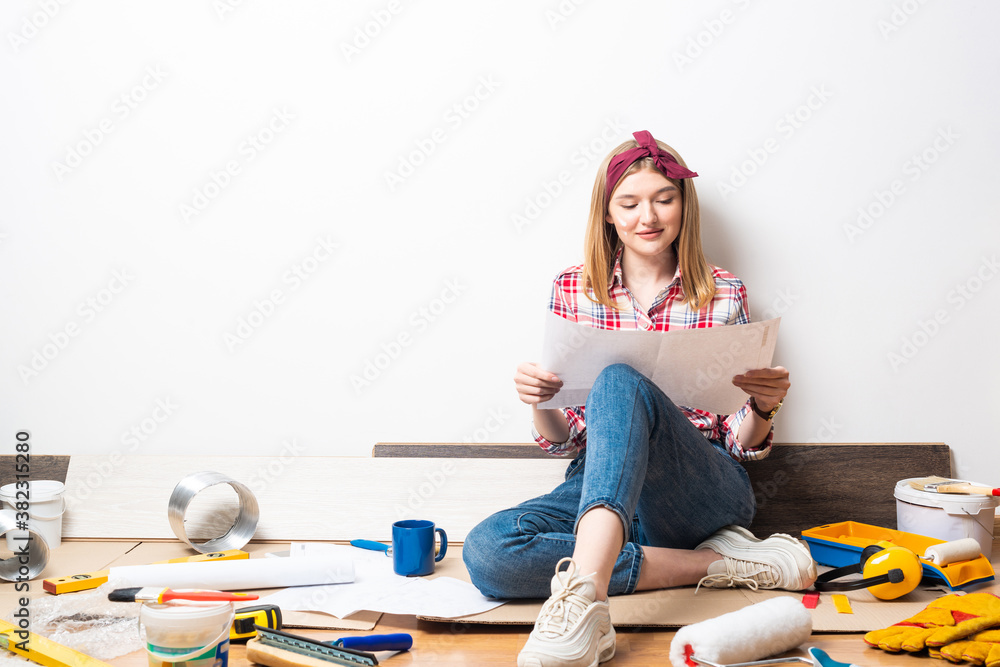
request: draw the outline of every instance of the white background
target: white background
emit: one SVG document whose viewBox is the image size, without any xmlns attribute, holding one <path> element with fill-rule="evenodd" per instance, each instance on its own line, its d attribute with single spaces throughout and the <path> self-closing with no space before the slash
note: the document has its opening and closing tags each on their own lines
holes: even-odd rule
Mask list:
<svg viewBox="0 0 1000 667">
<path fill-rule="evenodd" d="M 0 83 L 4 132 L 0 136 L 1 432 L 11 445 L 17 429 L 30 429 L 35 453 L 251 454 L 366 455 L 377 441 L 529 441 L 529 409 L 518 402 L 511 381 L 517 362 L 537 358 L 551 278 L 581 258 L 584 223 L 597 164 L 611 148 L 643 128 L 676 148 L 697 172 L 707 257 L 747 282 L 753 318 L 783 316 L 776 361 L 790 369 L 793 386 L 778 421 L 778 442 L 945 442 L 955 450 L 958 475 L 999 483 L 996 443 L 998 293 L 998 42 L 999 4 L 987 2 L 596 2 L 284 2 L 204 0 L 155 3 L 8 0 L 0 16 Z"/>
</svg>

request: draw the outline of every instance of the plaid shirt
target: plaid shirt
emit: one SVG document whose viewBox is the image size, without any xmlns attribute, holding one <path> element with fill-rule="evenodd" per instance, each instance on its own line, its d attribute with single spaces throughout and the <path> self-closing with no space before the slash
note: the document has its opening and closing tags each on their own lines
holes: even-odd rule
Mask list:
<svg viewBox="0 0 1000 667">
<path fill-rule="evenodd" d="M 613 279 L 608 292 L 620 310 L 610 309 L 587 298 L 583 291 L 582 265 L 571 267 L 555 278 L 549 309 L 567 320 L 600 329 L 639 329 L 654 331 L 750 323 L 745 285 L 737 278 L 719 267 L 711 267 L 717 291 L 713 300 L 701 311 L 692 311 L 685 302 L 679 265 L 671 283 L 658 293 L 648 313 L 642 308 L 623 284 L 621 264 L 621 249 L 615 260 Z M 760 448 L 744 449 L 737 437 L 740 425 L 750 410 L 749 400 L 738 412 L 727 416 L 679 406 L 688 418 L 708 439 L 721 442 L 735 460 L 759 460 L 769 455 L 773 434 L 773 426 Z M 562 408 L 569 426 L 570 435 L 566 443 L 553 443 L 543 437 L 533 427 L 532 432 L 535 439 L 544 450 L 553 455 L 562 455 L 583 450 L 586 444 L 585 407 Z"/>
</svg>

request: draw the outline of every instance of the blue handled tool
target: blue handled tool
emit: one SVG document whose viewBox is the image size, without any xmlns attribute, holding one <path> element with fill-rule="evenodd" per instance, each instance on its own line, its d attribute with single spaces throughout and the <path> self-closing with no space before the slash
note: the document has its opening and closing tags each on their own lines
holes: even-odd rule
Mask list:
<svg viewBox="0 0 1000 667">
<path fill-rule="evenodd" d="M 384 552 L 387 556 L 391 554 L 391 546 L 382 543 L 370 540 L 358 539 L 349 541 L 352 546 L 364 549 Z"/>
<path fill-rule="evenodd" d="M 392 634 L 344 637 L 330 643 L 337 647 L 369 652 L 382 651 L 408 651 L 412 646 L 413 641 L 411 635 L 406 633 L 394 633 Z"/>
</svg>

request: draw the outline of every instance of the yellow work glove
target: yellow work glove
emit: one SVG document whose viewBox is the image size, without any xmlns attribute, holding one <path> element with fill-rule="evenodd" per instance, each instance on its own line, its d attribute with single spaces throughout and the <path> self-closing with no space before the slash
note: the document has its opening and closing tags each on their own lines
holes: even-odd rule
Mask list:
<svg viewBox="0 0 1000 667">
<path fill-rule="evenodd" d="M 970 662 L 987 667 L 1000 667 L 1000 628 L 994 626 L 993 628 L 976 633 L 961 640 L 944 645 L 934 652 L 935 657 L 941 657 L 955 663 L 964 662 Z M 1000 617 L 996 622 L 1000 626 Z"/>
<path fill-rule="evenodd" d="M 966 595 L 952 594 L 944 596 L 932 602 L 922 611 L 910 618 L 884 629 L 870 632 L 864 636 L 864 641 L 870 646 L 893 652 L 903 651 L 916 652 L 929 647 L 939 647 L 959 640 L 1000 622 L 1000 596 L 988 593 L 976 593 Z"/>
</svg>

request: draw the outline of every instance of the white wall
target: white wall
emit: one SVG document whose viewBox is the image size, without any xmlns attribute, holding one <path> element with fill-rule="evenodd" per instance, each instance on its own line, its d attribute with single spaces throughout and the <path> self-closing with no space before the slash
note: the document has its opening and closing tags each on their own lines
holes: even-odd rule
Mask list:
<svg viewBox="0 0 1000 667">
<path fill-rule="evenodd" d="M 746 280 L 754 317 L 783 316 L 776 362 L 789 367 L 794 385 L 779 420 L 779 441 L 943 441 L 955 448 L 959 475 L 997 481 L 993 419 L 1000 399 L 995 333 L 1000 325 L 996 178 L 999 149 L 996 23 L 1000 6 L 987 2 L 629 2 L 283 2 L 207 0 L 154 3 L 8 0 L 0 16 L 0 84 L 4 124 L 0 186 L 1 431 L 12 453 L 15 430 L 31 429 L 36 453 L 326 454 L 365 455 L 376 441 L 527 441 L 529 410 L 517 401 L 511 380 L 516 362 L 537 357 L 551 277 L 581 259 L 583 224 L 597 162 L 634 130 L 647 129 L 680 150 L 698 177 L 708 257 Z M 399 354 L 360 390 L 351 382 L 402 336 Z M 406 160 L 421 163 L 394 184 L 386 181 Z M 545 193 L 561 176 L 566 183 L 553 198 Z"/>
</svg>

